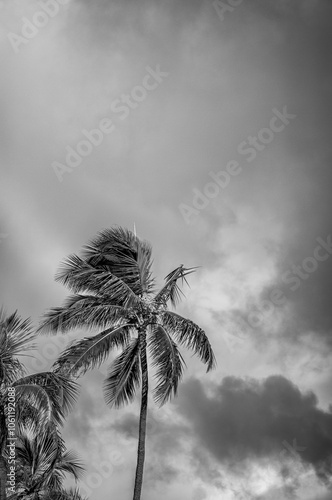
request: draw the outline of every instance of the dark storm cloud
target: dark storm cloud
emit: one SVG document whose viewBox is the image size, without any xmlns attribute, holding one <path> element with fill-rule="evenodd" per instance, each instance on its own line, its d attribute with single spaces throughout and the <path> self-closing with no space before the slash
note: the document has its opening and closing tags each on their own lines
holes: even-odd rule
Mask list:
<svg viewBox="0 0 332 500">
<path fill-rule="evenodd" d="M 331 238 L 332 232 L 318 232 L 318 228 L 310 230 L 308 225 L 309 235 L 304 235 L 301 241 L 303 245 L 302 249 L 299 242 L 295 247 L 291 246 L 288 250 L 286 259 L 279 267 L 279 275 L 276 282 L 263 291 L 261 299 L 265 300 L 265 304 L 277 309 L 281 303 L 273 304 L 272 296 L 277 293 L 280 300 L 291 305 L 293 309 L 293 316 L 294 326 L 286 332 L 288 337 L 293 338 L 307 331 L 312 331 L 326 339 L 326 342 L 332 345 L 332 310 L 331 306 L 332 274 L 332 251 Z M 321 247 L 318 254 L 325 259 L 320 261 L 314 257 L 316 247 Z M 317 243 L 317 238 L 325 243 L 326 248 L 330 247 L 330 253 Z M 264 309 L 263 302 L 258 307 L 260 311 Z"/>
<path fill-rule="evenodd" d="M 303 463 L 314 466 L 318 476 L 324 479 L 331 473 L 332 445 L 332 414 L 318 409 L 316 396 L 312 393 L 303 393 L 287 379 L 281 376 L 271 376 L 263 381 L 226 377 L 219 385 L 214 387 L 212 395 L 207 395 L 200 381 L 192 379 L 184 385 L 179 409 L 192 423 L 194 432 L 203 446 L 222 463 L 237 463 L 252 457 L 260 458 L 290 453 L 299 454 Z"/>
</svg>

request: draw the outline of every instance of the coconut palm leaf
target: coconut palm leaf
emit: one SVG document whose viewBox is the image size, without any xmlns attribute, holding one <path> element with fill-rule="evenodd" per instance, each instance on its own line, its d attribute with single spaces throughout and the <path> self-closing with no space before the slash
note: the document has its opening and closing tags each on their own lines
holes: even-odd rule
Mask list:
<svg viewBox="0 0 332 500">
<path fill-rule="evenodd" d="M 40 405 L 34 403 L 34 397 L 22 397 L 18 405 L 18 398 L 16 398 L 16 424 L 18 433 L 23 433 L 26 429 L 30 428 L 32 433 L 37 433 L 41 427 L 48 424 L 50 418 L 52 418 L 52 413 L 51 404 L 46 393 L 40 391 L 40 394 L 37 394 L 37 398 L 43 398 L 48 399 L 48 402 L 42 403 L 43 409 L 41 413 Z"/>
<path fill-rule="evenodd" d="M 74 293 L 89 293 L 112 297 L 112 304 L 127 307 L 138 305 L 141 302 L 139 298 L 126 282 L 111 273 L 106 267 L 96 268 L 79 257 L 75 255 L 70 255 L 63 263 L 56 275 L 56 281 L 68 286 Z"/>
<path fill-rule="evenodd" d="M 60 373 L 48 372 L 43 372 L 36 374 L 30 375 L 20 379 L 13 384 L 16 390 L 18 401 L 24 404 L 24 400 L 26 400 L 40 411 L 47 418 L 53 417 L 57 423 L 61 424 L 65 418 L 72 409 L 77 399 L 79 386 L 78 384 Z"/>
<path fill-rule="evenodd" d="M 89 264 L 99 267 L 106 267 L 111 273 L 119 278 L 129 286 L 133 290 L 136 295 L 141 296 L 146 293 L 150 293 L 153 289 L 154 283 L 151 272 L 151 267 L 152 263 L 151 258 L 152 249 L 149 243 L 138 239 L 132 232 L 120 227 L 102 231 L 87 245 L 83 247 L 83 255 Z"/>
<path fill-rule="evenodd" d="M 174 341 L 173 341 L 166 328 L 160 325 L 156 325 L 152 330 L 148 343 L 153 362 L 152 365 L 158 368 L 155 376 L 157 384 L 154 390 L 154 401 L 161 406 L 169 400 L 172 395 L 176 396 L 179 382 L 181 380 L 185 363 Z"/>
<path fill-rule="evenodd" d="M 17 460 L 25 467 L 29 469 L 29 479 L 30 485 L 34 484 L 49 468 L 51 463 L 55 462 L 58 457 L 61 453 L 56 434 L 50 430 L 45 430 L 48 428 L 45 428 L 44 432 L 40 432 L 31 438 L 26 434 L 21 434 L 17 443 L 16 444 L 16 452 Z"/>
<path fill-rule="evenodd" d="M 42 486 L 43 490 L 52 491 L 57 491 L 61 490 L 62 486 L 67 474 L 71 475 L 77 482 L 83 475 L 85 470 L 82 463 L 79 459 L 74 451 L 70 450 L 67 450 L 57 455 L 56 461 L 51 466 L 51 462 L 49 465 L 48 474 L 44 476 Z"/>
<path fill-rule="evenodd" d="M 195 323 L 173 312 L 168 312 L 164 311 L 161 315 L 163 325 L 168 329 L 176 340 L 181 344 L 194 351 L 194 352 L 207 366 L 207 372 L 214 368 L 216 362 L 211 345 L 204 331 Z"/>
<path fill-rule="evenodd" d="M 17 312 L 17 311 L 7 317 L 3 307 L 0 310 L 0 384 L 9 385 L 13 383 L 16 379 L 25 374 L 25 369 L 22 363 L 17 358 L 17 356 L 23 356 L 27 351 L 31 350 L 36 346 L 31 342 L 34 338 L 34 334 L 32 330 L 30 319 L 21 319 Z"/>
<path fill-rule="evenodd" d="M 165 307 L 169 299 L 174 307 L 179 303 L 183 295 L 184 295 L 177 282 L 180 279 L 188 284 L 186 277 L 189 273 L 190 274 L 195 271 L 196 268 L 189 268 L 187 269 L 182 265 L 175 269 L 164 278 L 166 282 L 160 291 L 156 294 L 154 298 L 154 302 L 158 304 L 163 304 Z"/>
<path fill-rule="evenodd" d="M 113 362 L 110 372 L 104 382 L 104 394 L 106 403 L 117 407 L 121 407 L 134 399 L 138 387 L 140 383 L 139 341 L 139 338 L 134 338 L 130 343 L 118 357 Z"/>
<path fill-rule="evenodd" d="M 81 478 L 85 470 L 83 465 L 77 454 L 72 450 L 66 450 L 62 455 L 56 466 L 56 470 L 60 473 L 63 479 L 66 473 L 70 475 L 77 481 Z"/>
<path fill-rule="evenodd" d="M 88 370 L 97 367 L 106 360 L 109 355 L 111 349 L 125 346 L 128 342 L 130 338 L 130 324 L 128 323 L 117 327 L 112 327 L 92 337 L 87 337 L 81 340 L 73 342 L 60 356 L 53 367 L 56 373 L 70 373 L 71 375 L 84 374 Z"/>
<path fill-rule="evenodd" d="M 20 428 L 26 425 L 33 426 L 38 429 L 40 425 L 45 425 L 52 419 L 53 413 L 52 403 L 45 389 L 35 384 L 26 382 L 25 384 L 23 379 L 12 385 L 14 386 L 16 391 L 16 407 L 18 411 L 16 414 L 17 423 Z M 25 418 L 22 420 L 22 413 Z"/>
<path fill-rule="evenodd" d="M 81 327 L 90 329 L 99 328 L 105 328 L 111 323 L 115 323 L 127 316 L 130 317 L 133 313 L 134 309 L 126 309 L 122 306 L 109 304 L 109 298 L 105 297 L 99 297 L 91 295 L 82 295 L 78 294 L 69 296 L 66 300 L 63 307 L 53 308 L 45 315 L 45 320 L 39 330 L 45 333 L 55 333 L 60 332 L 64 333 L 70 330 Z"/>
<path fill-rule="evenodd" d="M 4 329 L 6 335 L 7 345 L 7 349 L 10 350 L 11 355 L 14 356 L 21 355 L 23 350 L 30 350 L 34 348 L 34 344 L 30 344 L 34 337 L 31 326 L 31 322 L 29 318 L 24 320 L 18 315 L 17 311 L 7 317 L 3 308 L 0 308 L 0 326 L 1 334 Z"/>
</svg>

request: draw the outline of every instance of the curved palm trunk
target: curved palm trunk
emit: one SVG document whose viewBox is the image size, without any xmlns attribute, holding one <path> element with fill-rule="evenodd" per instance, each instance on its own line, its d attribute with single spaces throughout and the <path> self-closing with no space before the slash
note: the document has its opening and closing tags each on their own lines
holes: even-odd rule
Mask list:
<svg viewBox="0 0 332 500">
<path fill-rule="evenodd" d="M 140 339 L 140 355 L 142 379 L 142 387 L 141 404 L 139 426 L 139 436 L 137 456 L 137 464 L 136 468 L 134 492 L 133 500 L 140 500 L 143 480 L 143 475 L 145 455 L 145 442 L 147 418 L 148 400 L 148 372 L 146 346 L 146 331 L 139 331 Z"/>
</svg>

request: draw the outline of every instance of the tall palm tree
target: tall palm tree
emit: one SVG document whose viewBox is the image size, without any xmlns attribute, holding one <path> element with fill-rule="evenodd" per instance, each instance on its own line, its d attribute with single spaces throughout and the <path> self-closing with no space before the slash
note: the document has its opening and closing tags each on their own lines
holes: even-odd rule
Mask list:
<svg viewBox="0 0 332 500">
<path fill-rule="evenodd" d="M 16 428 L 15 433 L 17 438 L 27 426 L 36 433 L 51 422 L 61 425 L 66 415 L 72 408 L 77 396 L 78 385 L 68 378 L 59 373 L 44 372 L 32 375 L 26 375 L 25 367 L 19 358 L 34 348 L 33 340 L 35 335 L 32 330 L 29 319 L 23 320 L 16 312 L 7 316 L 2 308 L 0 314 L 0 500 L 6 500 L 7 467 L 6 456 L 6 442 L 12 431 L 8 431 L 7 418 L 15 414 Z M 14 413 L 10 413 L 8 402 L 8 390 L 15 391 L 15 405 L 10 406 L 16 409 Z"/>
<path fill-rule="evenodd" d="M 141 499 L 145 450 L 145 442 L 148 400 L 148 373 L 147 348 L 150 354 L 155 372 L 156 385 L 154 389 L 154 398 L 157 404 L 162 405 L 177 392 L 178 385 L 183 373 L 184 362 L 178 347 L 178 343 L 192 350 L 207 366 L 207 372 L 214 367 L 215 359 L 210 343 L 204 331 L 193 322 L 167 309 L 168 303 L 176 306 L 182 293 L 178 284 L 179 280 L 186 280 L 186 276 L 195 270 L 180 266 L 166 276 L 164 285 L 159 291 L 155 291 L 155 282 L 151 270 L 151 246 L 131 232 L 122 228 L 111 228 L 101 232 L 87 245 L 83 247 L 82 256 L 70 255 L 64 262 L 55 279 L 69 288 L 72 293 L 67 299 L 63 307 L 52 308 L 45 314 L 39 330 L 44 333 L 64 333 L 76 328 L 99 329 L 97 334 L 72 343 L 60 356 L 54 366 L 55 372 L 77 376 L 103 363 L 114 348 L 122 348 L 121 352 L 111 365 L 104 384 L 105 400 L 107 404 L 121 407 L 134 399 L 137 389 L 141 384 L 141 399 L 137 461 L 133 500 Z"/>
</svg>

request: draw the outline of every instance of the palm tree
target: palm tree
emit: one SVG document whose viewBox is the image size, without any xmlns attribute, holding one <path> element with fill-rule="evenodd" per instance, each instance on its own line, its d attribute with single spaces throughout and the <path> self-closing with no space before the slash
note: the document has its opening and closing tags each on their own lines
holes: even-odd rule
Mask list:
<svg viewBox="0 0 332 500">
<path fill-rule="evenodd" d="M 204 331 L 193 322 L 167 309 L 168 303 L 176 306 L 182 293 L 178 284 L 178 280 L 186 280 L 186 276 L 195 270 L 180 266 L 166 276 L 164 285 L 157 293 L 151 270 L 151 246 L 131 232 L 122 228 L 112 228 L 101 232 L 87 245 L 83 247 L 82 257 L 73 254 L 66 259 L 55 277 L 57 281 L 67 286 L 72 292 L 63 306 L 50 309 L 45 315 L 39 330 L 44 333 L 64 333 L 79 327 L 98 329 L 98 334 L 74 342 L 61 354 L 54 367 L 56 373 L 78 376 L 103 363 L 113 349 L 118 348 L 123 349 L 110 367 L 104 385 L 105 402 L 119 408 L 134 399 L 137 390 L 141 384 L 141 399 L 137 461 L 133 500 L 141 499 L 145 451 L 145 442 L 148 400 L 148 373 L 147 348 L 150 354 L 155 372 L 156 386 L 154 390 L 154 399 L 157 404 L 162 405 L 176 394 L 185 364 L 178 347 L 178 343 L 192 350 L 207 366 L 207 372 L 214 367 L 215 359 L 210 343 Z"/>
<path fill-rule="evenodd" d="M 70 474 L 77 481 L 84 470 L 80 462 L 73 451 L 67 451 L 63 441 L 55 424 L 50 422 L 43 432 L 36 434 L 32 431 L 32 434 L 27 428 L 20 436 L 16 445 L 17 470 L 16 479 L 16 494 L 10 496 L 8 500 L 15 500 L 26 499 L 37 500 L 48 499 L 51 493 L 57 493 L 59 496 L 67 493 L 63 489 L 62 484 L 66 474 Z"/>
<path fill-rule="evenodd" d="M 6 449 L 7 433 L 5 406 L 6 389 L 15 381 L 16 377 L 24 374 L 23 366 L 16 356 L 22 352 L 31 349 L 32 334 L 29 320 L 21 321 L 16 312 L 7 318 L 3 309 L 0 312 L 0 500 L 6 499 L 7 468 L 4 453 Z"/>
<path fill-rule="evenodd" d="M 36 433 L 51 422 L 61 426 L 66 415 L 72 408 L 77 396 L 77 384 L 59 373 L 46 372 L 30 375 L 26 375 L 25 365 L 17 358 L 34 348 L 33 340 L 35 335 L 32 331 L 30 319 L 22 320 L 16 312 L 7 317 L 2 308 L 0 314 L 0 500 L 5 500 L 7 495 L 6 490 L 7 476 L 6 443 L 11 434 L 16 434 L 18 438 L 27 426 Z M 8 401 L 8 391 L 15 394 L 15 401 L 10 408 L 15 408 L 15 412 L 10 412 Z M 15 415 L 15 431 L 8 429 L 7 418 Z"/>
</svg>

